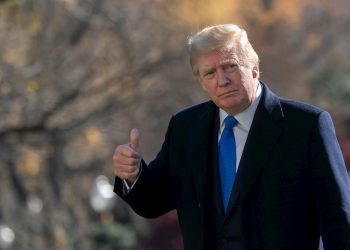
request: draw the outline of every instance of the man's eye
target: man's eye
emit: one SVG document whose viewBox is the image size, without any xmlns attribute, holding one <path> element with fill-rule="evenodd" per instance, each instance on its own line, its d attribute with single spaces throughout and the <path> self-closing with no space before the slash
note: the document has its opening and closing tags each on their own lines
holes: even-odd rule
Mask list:
<svg viewBox="0 0 350 250">
<path fill-rule="evenodd" d="M 204 73 L 204 77 L 209 78 L 213 77 L 214 73 L 214 71 L 209 71 Z"/>
<path fill-rule="evenodd" d="M 225 70 L 229 72 L 233 72 L 235 69 L 236 71 L 237 65 L 238 64 L 228 64 L 225 68 Z"/>
</svg>

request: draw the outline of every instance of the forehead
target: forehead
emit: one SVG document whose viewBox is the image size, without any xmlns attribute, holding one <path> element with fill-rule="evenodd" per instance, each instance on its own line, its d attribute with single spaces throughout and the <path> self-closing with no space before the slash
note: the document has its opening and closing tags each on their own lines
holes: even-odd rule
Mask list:
<svg viewBox="0 0 350 250">
<path fill-rule="evenodd" d="M 197 60 L 196 59 L 198 68 L 207 68 L 215 66 L 218 66 L 222 64 L 229 63 L 237 63 L 240 61 L 238 56 L 235 50 L 233 49 L 220 49 L 222 50 L 217 50 L 204 54 L 198 55 Z"/>
</svg>

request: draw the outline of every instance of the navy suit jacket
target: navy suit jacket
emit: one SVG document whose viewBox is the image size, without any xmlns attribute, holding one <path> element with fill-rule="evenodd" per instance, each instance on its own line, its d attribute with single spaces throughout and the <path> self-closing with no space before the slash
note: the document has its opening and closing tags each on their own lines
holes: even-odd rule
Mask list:
<svg viewBox="0 0 350 250">
<path fill-rule="evenodd" d="M 234 219 L 241 230 L 242 250 L 317 250 L 320 235 L 322 235 L 324 250 L 350 250 L 350 189 L 349 178 L 330 115 L 324 110 L 302 103 L 280 98 L 270 91 L 265 84 L 261 82 L 263 89 L 262 96 L 253 120 L 239 166 L 235 184 L 226 216 L 222 217 L 222 225 Z M 218 108 L 210 101 L 192 107 L 178 113 L 172 117 L 161 149 L 155 159 L 147 166 L 144 162 L 140 177 L 131 191 L 126 194 L 122 181 L 116 177 L 114 190 L 140 215 L 148 218 L 157 217 L 173 209 L 177 210 L 185 248 L 189 250 L 204 250 L 209 236 L 205 233 L 208 229 L 209 207 L 221 206 L 220 199 L 215 199 L 211 193 L 215 177 L 217 140 Z M 226 239 L 230 239 L 230 228 L 226 233 Z"/>
</svg>

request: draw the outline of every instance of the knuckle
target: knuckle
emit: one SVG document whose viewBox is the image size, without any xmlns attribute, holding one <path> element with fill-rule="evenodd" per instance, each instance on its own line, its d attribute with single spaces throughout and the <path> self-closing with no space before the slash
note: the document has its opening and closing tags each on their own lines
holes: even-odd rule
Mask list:
<svg viewBox="0 0 350 250">
<path fill-rule="evenodd" d="M 135 166 L 137 162 L 137 159 L 131 158 L 130 158 L 128 162 L 130 166 Z"/>
<path fill-rule="evenodd" d="M 118 154 L 118 152 L 120 152 L 122 148 L 120 147 L 122 146 L 117 146 L 114 152 L 116 153 L 114 154 Z"/>
<path fill-rule="evenodd" d="M 125 151 L 128 147 L 126 146 L 128 145 L 122 144 L 124 145 L 120 145 L 116 147 L 115 151 L 116 153 Z"/>
<path fill-rule="evenodd" d="M 132 173 L 133 169 L 133 166 L 127 166 L 125 169 L 125 173 L 129 174 Z"/>
<path fill-rule="evenodd" d="M 115 176 L 121 177 L 121 173 L 120 172 L 118 169 L 114 169 L 114 172 Z"/>
<path fill-rule="evenodd" d="M 114 167 L 114 174 L 118 176 L 120 175 L 120 169 L 118 167 Z"/>
<path fill-rule="evenodd" d="M 118 159 L 118 154 L 114 154 L 112 158 L 114 160 L 112 161 L 117 161 Z"/>
</svg>

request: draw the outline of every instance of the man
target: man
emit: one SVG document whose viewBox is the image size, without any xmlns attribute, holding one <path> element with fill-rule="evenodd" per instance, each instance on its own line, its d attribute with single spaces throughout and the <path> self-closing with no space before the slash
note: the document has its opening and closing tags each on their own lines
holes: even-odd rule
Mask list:
<svg viewBox="0 0 350 250">
<path fill-rule="evenodd" d="M 230 24 L 207 27 L 189 39 L 190 60 L 193 72 L 202 87 L 212 100 L 181 111 L 172 117 L 161 149 L 156 158 L 147 166 L 140 155 L 138 130 L 132 129 L 130 136 L 130 143 L 118 146 L 113 157 L 116 178 L 114 190 L 140 215 L 148 218 L 157 217 L 173 209 L 177 210 L 185 250 L 317 250 L 321 235 L 325 250 L 350 250 L 350 185 L 344 161 L 338 144 L 330 115 L 325 111 L 309 105 L 277 97 L 259 78 L 259 60 L 247 37 L 246 31 L 235 25 Z"/>
</svg>

